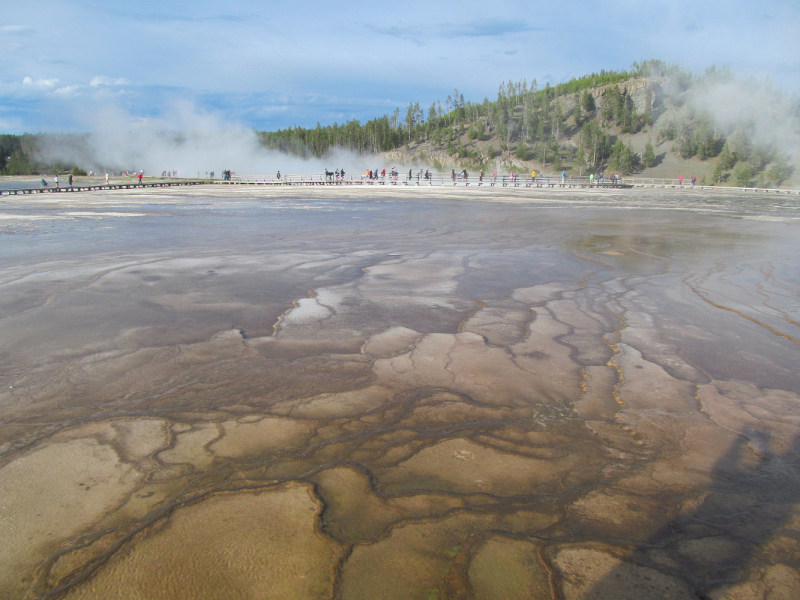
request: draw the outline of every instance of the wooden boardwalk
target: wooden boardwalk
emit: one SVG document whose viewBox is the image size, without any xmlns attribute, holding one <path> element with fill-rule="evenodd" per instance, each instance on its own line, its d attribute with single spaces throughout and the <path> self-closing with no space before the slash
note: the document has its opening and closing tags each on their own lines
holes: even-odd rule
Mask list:
<svg viewBox="0 0 800 600">
<path fill-rule="evenodd" d="M 404 174 L 394 178 L 390 177 L 371 179 L 362 175 L 349 175 L 344 179 L 328 178 L 321 174 L 301 174 L 299 175 L 285 175 L 281 180 L 274 177 L 248 175 L 234 176 L 232 180 L 213 182 L 222 185 L 269 186 L 392 186 L 409 187 L 413 186 L 482 187 L 545 188 L 578 189 L 614 189 L 657 188 L 690 191 L 695 190 L 723 192 L 739 191 L 764 194 L 800 195 L 800 190 L 793 190 L 770 188 L 694 185 L 689 181 L 681 182 L 677 179 L 660 179 L 624 177 L 613 182 L 606 178 L 599 181 L 590 180 L 587 176 L 579 177 L 537 177 L 534 181 L 531 177 L 517 176 L 512 180 L 509 175 L 494 177 L 490 175 L 481 178 L 473 176 L 464 180 L 458 175 L 454 181 L 449 175 L 433 175 L 430 179 L 418 178 L 415 173 L 410 180 Z"/>
<path fill-rule="evenodd" d="M 525 188 L 591 188 L 622 189 L 634 187 L 630 184 L 605 182 L 596 184 L 581 181 L 573 182 L 563 182 L 559 179 L 536 178 L 536 180 L 519 178 L 512 180 L 508 176 L 504 178 L 498 177 L 496 181 L 491 177 L 485 177 L 482 181 L 475 177 L 464 180 L 460 178 L 453 180 L 449 178 L 419 179 L 414 178 L 410 180 L 401 178 L 380 180 L 363 178 L 359 179 L 346 179 L 340 180 L 319 178 L 315 179 L 304 179 L 262 180 L 263 181 L 247 180 L 215 181 L 214 184 L 241 186 L 354 186 L 445 187 L 502 187 Z"/>
<path fill-rule="evenodd" d="M 0 189 L 0 196 L 5 195 L 79 192 L 102 190 L 136 189 L 193 185 L 203 185 L 210 182 L 204 181 L 189 180 L 183 181 L 148 183 L 139 184 L 137 183 L 83 184 L 68 185 L 60 187 L 52 186 L 33 188 Z"/>
</svg>

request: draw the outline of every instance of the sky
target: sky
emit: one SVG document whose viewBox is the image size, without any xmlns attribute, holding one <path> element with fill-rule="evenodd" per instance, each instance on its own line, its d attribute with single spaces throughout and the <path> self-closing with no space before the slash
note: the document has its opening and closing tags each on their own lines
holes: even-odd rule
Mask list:
<svg viewBox="0 0 800 600">
<path fill-rule="evenodd" d="M 800 95 L 800 4 L 797 0 L 729 1 L 563 0 L 558 2 L 466 1 L 368 3 L 351 1 L 274 2 L 250 0 L 140 0 L 134 3 L 103 0 L 8 0 L 0 13 L 0 133 L 92 131 L 100 115 L 121 114 L 130 119 L 168 121 L 171 114 L 190 105 L 201 114 L 212 114 L 226 123 L 262 130 L 371 119 L 418 101 L 426 110 L 432 101 L 442 101 L 457 88 L 468 100 L 495 99 L 500 81 L 521 80 L 556 83 L 603 69 L 626 69 L 636 60 L 657 58 L 699 71 L 712 64 L 730 66 L 739 77 L 769 78 L 775 86 Z"/>
</svg>

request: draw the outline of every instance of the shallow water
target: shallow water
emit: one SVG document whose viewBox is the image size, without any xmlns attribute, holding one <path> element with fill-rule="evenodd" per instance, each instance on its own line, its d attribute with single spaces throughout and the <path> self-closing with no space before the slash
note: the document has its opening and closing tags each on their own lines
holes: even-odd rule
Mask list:
<svg viewBox="0 0 800 600">
<path fill-rule="evenodd" d="M 233 190 L 208 187 L 185 190 L 75 193 L 64 199 L 13 198 L 0 205 L 0 586 L 7 597 L 278 598 L 714 598 L 793 597 L 800 591 L 800 437 L 800 283 L 797 200 L 785 197 L 628 191 L 575 193 L 514 190 Z"/>
</svg>

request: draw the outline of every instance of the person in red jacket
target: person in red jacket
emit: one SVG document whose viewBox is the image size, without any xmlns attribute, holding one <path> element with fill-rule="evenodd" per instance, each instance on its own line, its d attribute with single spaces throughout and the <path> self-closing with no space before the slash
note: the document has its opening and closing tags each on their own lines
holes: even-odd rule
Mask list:
<svg viewBox="0 0 800 600">
<path fill-rule="evenodd" d="M 143 173 L 140 171 L 138 175 L 137 175 L 139 182 L 140 185 L 144 184 L 143 183 L 142 179 L 143 177 Z"/>
</svg>

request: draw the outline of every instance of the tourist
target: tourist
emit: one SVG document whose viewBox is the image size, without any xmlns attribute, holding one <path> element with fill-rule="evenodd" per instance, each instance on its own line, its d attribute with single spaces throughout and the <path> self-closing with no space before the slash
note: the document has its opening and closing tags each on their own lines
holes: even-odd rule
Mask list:
<svg viewBox="0 0 800 600">
<path fill-rule="evenodd" d="M 454 182 L 455 182 L 455 173 L 454 169 L 452 170 L 451 171 L 451 181 Z"/>
<path fill-rule="evenodd" d="M 481 170 L 479 174 L 479 182 L 482 182 L 483 176 L 483 170 Z"/>
<path fill-rule="evenodd" d="M 138 178 L 139 185 L 143 185 L 143 171 L 140 171 L 137 176 Z"/>
<path fill-rule="evenodd" d="M 281 180 L 281 174 L 279 170 L 278 169 L 276 177 L 277 177 L 278 182 L 279 181 Z"/>
<path fill-rule="evenodd" d="M 49 186 L 48 185 L 44 177 L 42 177 L 41 182 L 41 187 L 45 188 Z"/>
<path fill-rule="evenodd" d="M 497 170 L 495 169 L 493 172 L 493 183 L 496 182 L 498 174 Z"/>
<path fill-rule="evenodd" d="M 105 184 L 108 185 L 109 183 L 109 176 L 108 172 L 105 172 Z"/>
<path fill-rule="evenodd" d="M 68 177 L 68 184 L 70 188 L 73 186 L 73 175 L 70 173 Z"/>
<path fill-rule="evenodd" d="M 693 175 L 691 179 L 691 183 L 693 187 L 695 186 L 697 177 Z"/>
<path fill-rule="evenodd" d="M 565 170 L 563 170 L 561 176 L 562 181 L 562 185 L 566 184 L 565 183 L 566 178 L 566 174 Z"/>
<path fill-rule="evenodd" d="M 57 175 L 55 175 L 54 180 L 54 182 L 57 188 L 59 187 L 59 180 Z"/>
<path fill-rule="evenodd" d="M 679 185 L 682 186 L 683 178 L 682 174 L 680 177 L 679 175 L 678 182 L 679 180 Z"/>
</svg>

